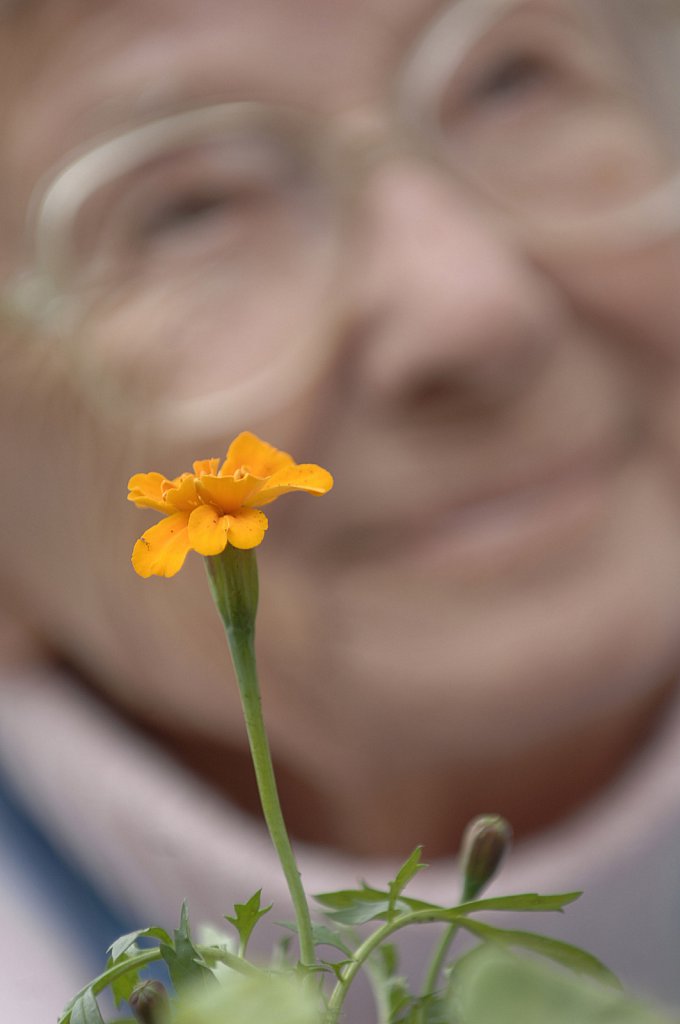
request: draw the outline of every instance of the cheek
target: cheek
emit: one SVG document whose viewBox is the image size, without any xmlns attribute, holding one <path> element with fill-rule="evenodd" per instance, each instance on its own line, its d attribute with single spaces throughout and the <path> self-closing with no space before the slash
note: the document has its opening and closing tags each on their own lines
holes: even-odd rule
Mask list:
<svg viewBox="0 0 680 1024">
<path fill-rule="evenodd" d="M 680 238 L 672 238 L 640 250 L 617 253 L 604 252 L 564 263 L 556 275 L 580 315 L 603 325 L 613 338 L 630 347 L 643 359 L 659 359 L 674 366 L 680 362 Z"/>
<path fill-rule="evenodd" d="M 597 328 L 610 345 L 621 349 L 617 356 L 623 358 L 631 369 L 644 407 L 644 416 L 663 451 L 670 458 L 669 471 L 680 480 L 680 238 L 671 238 L 640 250 L 616 254 L 606 253 L 563 267 L 559 275 L 560 282 L 578 316 Z"/>
</svg>

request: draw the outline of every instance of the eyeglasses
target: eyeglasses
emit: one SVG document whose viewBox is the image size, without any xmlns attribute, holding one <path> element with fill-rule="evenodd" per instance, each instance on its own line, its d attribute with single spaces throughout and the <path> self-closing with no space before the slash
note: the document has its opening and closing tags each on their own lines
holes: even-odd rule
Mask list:
<svg viewBox="0 0 680 1024">
<path fill-rule="evenodd" d="M 33 314 L 74 348 L 74 363 L 98 397 L 124 416 L 138 416 L 162 430 L 186 433 L 216 417 L 236 426 L 252 419 L 254 406 L 267 397 L 267 409 L 288 401 L 328 356 L 327 336 L 338 310 L 337 279 L 354 200 L 367 175 L 384 160 L 402 156 L 424 161 L 527 245 L 551 250 L 634 243 L 676 229 L 680 200 L 680 152 L 662 116 L 652 77 L 640 74 L 640 54 L 627 43 L 638 38 L 638 23 L 611 25 L 605 16 L 607 1 L 461 0 L 438 15 L 406 58 L 385 106 L 371 121 L 348 115 L 333 120 L 306 112 L 252 102 L 219 103 L 173 114 L 99 141 L 61 167 L 35 199 L 31 221 L 35 266 L 22 282 Z M 647 23 L 656 0 L 629 0 L 626 10 Z"/>
</svg>

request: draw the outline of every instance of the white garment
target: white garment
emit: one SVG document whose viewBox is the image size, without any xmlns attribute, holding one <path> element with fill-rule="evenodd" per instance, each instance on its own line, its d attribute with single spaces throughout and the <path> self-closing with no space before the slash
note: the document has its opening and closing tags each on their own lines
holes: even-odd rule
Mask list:
<svg viewBox="0 0 680 1024">
<path fill-rule="evenodd" d="M 139 927 L 154 924 L 175 927 L 182 899 L 188 899 L 192 921 L 220 924 L 222 915 L 262 886 L 264 900 L 276 908 L 255 930 L 262 949 L 281 932 L 274 922 L 292 918 L 280 872 L 264 830 L 107 711 L 75 690 L 63 674 L 33 671 L 5 681 L 0 688 L 0 765 L 33 818 L 109 899 L 117 903 Z M 585 896 L 562 915 L 496 915 L 496 924 L 536 930 L 583 946 L 605 961 L 629 985 L 660 1000 L 680 1006 L 680 703 L 676 703 L 657 736 L 616 783 L 569 821 L 538 838 L 517 845 L 490 892 L 561 892 L 584 888 Z M 87 980 L 73 950 L 66 949 L 56 968 L 49 952 L 50 926 L 32 898 L 30 878 L 21 878 L 21 866 L 1 861 L 0 934 L 0 1019 L 40 1024 L 54 1021 L 63 1004 Z M 396 863 L 361 860 L 296 843 L 298 861 L 308 893 L 354 885 L 359 878 L 381 887 L 393 875 Z M 456 902 L 458 881 L 453 861 L 441 860 L 417 876 L 410 894 L 441 903 Z M 424 925 L 405 934 L 405 958 L 416 970 L 432 947 L 434 933 Z M 46 970 L 28 979 L 23 959 L 28 951 Z"/>
</svg>

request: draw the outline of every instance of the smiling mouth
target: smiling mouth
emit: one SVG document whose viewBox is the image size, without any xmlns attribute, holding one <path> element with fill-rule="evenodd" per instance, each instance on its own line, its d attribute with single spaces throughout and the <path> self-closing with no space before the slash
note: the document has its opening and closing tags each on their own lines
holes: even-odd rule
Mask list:
<svg viewBox="0 0 680 1024">
<path fill-rule="evenodd" d="M 572 459 L 567 465 L 492 489 L 488 488 L 477 496 L 442 504 L 424 504 L 418 516 L 405 516 L 404 520 L 353 531 L 350 557 L 379 562 L 391 561 L 420 567 L 432 574 L 494 575 L 514 567 L 535 564 L 552 555 L 568 552 L 574 542 L 593 535 L 611 513 L 621 471 L 626 460 L 620 451 L 617 456 Z"/>
</svg>

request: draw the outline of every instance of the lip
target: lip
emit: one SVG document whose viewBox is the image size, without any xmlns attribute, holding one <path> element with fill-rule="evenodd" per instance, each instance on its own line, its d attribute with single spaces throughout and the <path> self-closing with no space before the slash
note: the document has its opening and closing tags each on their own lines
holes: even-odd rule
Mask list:
<svg viewBox="0 0 680 1024">
<path fill-rule="evenodd" d="M 618 479 L 625 460 L 621 451 L 614 454 L 610 451 L 606 454 L 582 454 L 524 476 L 479 488 L 476 494 L 452 500 L 423 501 L 419 511 L 381 525 L 373 524 L 354 536 L 354 553 L 365 559 L 411 565 L 434 575 L 451 574 L 474 577 L 511 571 L 513 567 L 535 565 L 553 554 L 564 554 L 578 541 L 593 534 L 612 508 Z"/>
</svg>

